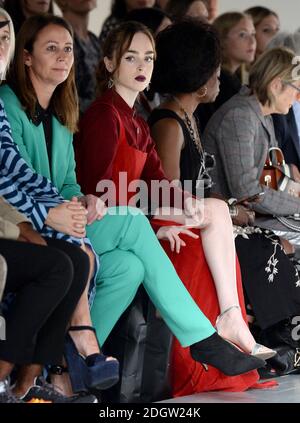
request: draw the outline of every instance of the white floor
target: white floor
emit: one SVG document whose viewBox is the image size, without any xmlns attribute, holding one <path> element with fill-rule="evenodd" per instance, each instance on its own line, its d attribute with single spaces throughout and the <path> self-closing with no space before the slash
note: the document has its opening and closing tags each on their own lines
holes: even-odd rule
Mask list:
<svg viewBox="0 0 300 423">
<path fill-rule="evenodd" d="M 161 403 L 300 403 L 300 375 L 292 375 L 288 376 L 284 376 L 277 379 L 271 379 L 277 381 L 279 386 L 271 389 L 257 390 L 249 390 L 245 392 L 234 393 L 228 392 L 208 392 L 169 400 L 161 401 Z"/>
</svg>

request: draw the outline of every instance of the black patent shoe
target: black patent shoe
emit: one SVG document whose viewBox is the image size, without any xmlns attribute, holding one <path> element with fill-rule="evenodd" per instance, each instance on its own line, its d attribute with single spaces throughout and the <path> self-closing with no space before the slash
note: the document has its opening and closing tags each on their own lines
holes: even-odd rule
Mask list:
<svg viewBox="0 0 300 423">
<path fill-rule="evenodd" d="M 210 365 L 222 371 L 225 375 L 232 376 L 240 375 L 265 366 L 265 361 L 242 352 L 237 347 L 226 341 L 216 333 L 215 333 L 209 337 L 190 346 L 190 352 L 193 359 L 201 363 L 207 371 L 207 365 Z"/>
</svg>

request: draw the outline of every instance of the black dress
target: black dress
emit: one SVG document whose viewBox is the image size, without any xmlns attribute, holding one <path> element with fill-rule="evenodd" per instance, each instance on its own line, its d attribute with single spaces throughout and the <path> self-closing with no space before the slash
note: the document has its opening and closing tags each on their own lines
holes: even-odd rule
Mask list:
<svg viewBox="0 0 300 423">
<path fill-rule="evenodd" d="M 253 227 L 234 227 L 236 249 L 240 264 L 246 303 L 250 305 L 254 314 L 257 324 L 261 329 L 265 329 L 283 320 L 300 314 L 300 282 L 297 270 L 282 249 L 279 238 L 269 231 Z M 167 118 L 174 118 L 181 126 L 184 137 L 184 146 L 181 153 L 180 162 L 180 178 L 182 182 L 189 179 L 196 183 L 199 172 L 201 156 L 198 151 L 183 120 L 173 111 L 166 109 L 154 109 L 148 121 L 150 127 L 160 120 Z"/>
<path fill-rule="evenodd" d="M 180 180 L 182 187 L 191 192 L 199 197 L 209 197 L 210 189 L 208 177 L 208 173 L 205 168 L 205 157 L 203 152 L 199 152 L 191 137 L 190 133 L 184 121 L 174 112 L 168 109 L 154 109 L 151 114 L 148 120 L 148 123 L 150 127 L 160 120 L 171 118 L 176 120 L 181 127 L 184 137 L 184 144 L 180 158 Z M 205 180 L 204 189 L 204 194 L 203 191 L 203 186 L 196 185 L 201 180 Z M 191 189 L 188 189 L 187 181 L 191 181 Z"/>
</svg>

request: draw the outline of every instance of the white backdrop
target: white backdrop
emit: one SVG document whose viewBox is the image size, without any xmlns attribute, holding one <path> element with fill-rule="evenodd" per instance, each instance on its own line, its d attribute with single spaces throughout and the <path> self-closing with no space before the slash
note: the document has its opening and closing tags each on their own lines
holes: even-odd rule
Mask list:
<svg viewBox="0 0 300 423">
<path fill-rule="evenodd" d="M 281 24 L 282 30 L 291 31 L 298 29 L 300 26 L 300 0 L 234 0 L 219 0 L 220 8 L 220 13 L 231 10 L 244 10 L 249 7 L 259 5 L 268 7 L 277 12 L 281 19 Z M 98 5 L 96 10 L 92 12 L 90 22 L 90 29 L 97 34 L 99 34 L 102 23 L 109 13 L 110 9 L 111 0 L 98 0 Z"/>
</svg>

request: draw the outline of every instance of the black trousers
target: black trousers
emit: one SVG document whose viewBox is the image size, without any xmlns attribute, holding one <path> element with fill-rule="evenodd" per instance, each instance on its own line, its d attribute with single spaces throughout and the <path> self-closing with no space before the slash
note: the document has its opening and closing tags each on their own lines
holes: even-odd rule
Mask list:
<svg viewBox="0 0 300 423">
<path fill-rule="evenodd" d="M 6 340 L 0 342 L 0 359 L 18 364 L 61 364 L 66 329 L 71 316 L 84 290 L 88 279 L 89 267 L 89 258 L 79 247 L 61 240 L 47 238 L 48 247 L 4 239 L 0 239 L 0 252 L 7 262 L 8 271 L 4 295 L 11 292 L 16 294 L 13 303 L 9 306 L 9 310 L 6 316 Z"/>
</svg>

